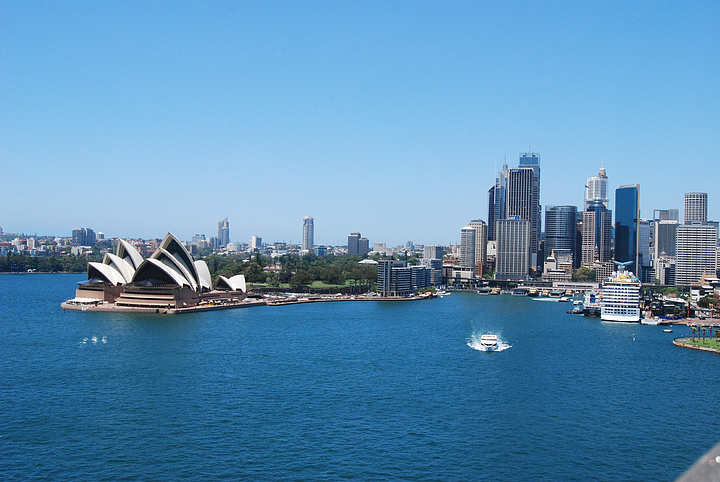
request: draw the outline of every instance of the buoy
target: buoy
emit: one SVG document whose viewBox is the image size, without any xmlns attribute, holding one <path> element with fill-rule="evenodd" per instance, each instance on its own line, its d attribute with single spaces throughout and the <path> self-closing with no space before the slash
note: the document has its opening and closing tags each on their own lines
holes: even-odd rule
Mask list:
<svg viewBox="0 0 720 482">
<path fill-rule="evenodd" d="M 633 336 L 633 341 L 635 341 L 635 334 L 631 335 Z"/>
</svg>

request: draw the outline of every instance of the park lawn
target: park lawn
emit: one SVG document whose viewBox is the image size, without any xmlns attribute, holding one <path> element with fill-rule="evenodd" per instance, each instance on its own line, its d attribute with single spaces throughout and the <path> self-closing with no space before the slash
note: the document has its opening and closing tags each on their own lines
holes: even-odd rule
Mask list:
<svg viewBox="0 0 720 482">
<path fill-rule="evenodd" d="M 692 341 L 692 338 L 688 338 L 687 341 L 688 344 L 704 347 L 718 348 L 718 346 L 717 342 L 714 338 L 710 338 L 706 337 L 704 344 L 702 338 L 696 338 L 695 342 Z"/>
</svg>

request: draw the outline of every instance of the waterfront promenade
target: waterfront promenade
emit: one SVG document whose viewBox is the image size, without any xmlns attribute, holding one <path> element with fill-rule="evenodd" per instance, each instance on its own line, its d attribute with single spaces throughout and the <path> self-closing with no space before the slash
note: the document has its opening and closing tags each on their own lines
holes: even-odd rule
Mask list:
<svg viewBox="0 0 720 482">
<path fill-rule="evenodd" d="M 310 303 L 348 301 L 414 301 L 434 298 L 436 296 L 427 294 L 422 295 L 395 297 L 383 297 L 375 295 L 314 295 L 293 297 L 289 296 L 273 296 L 266 298 L 250 298 L 212 303 L 203 303 L 193 306 L 179 308 L 167 307 L 155 307 L 151 308 L 139 307 L 118 306 L 112 303 L 93 301 L 82 303 L 73 303 L 69 301 L 61 303 L 61 308 L 65 310 L 122 313 L 173 314 L 193 313 L 263 306 L 277 306 Z"/>
</svg>

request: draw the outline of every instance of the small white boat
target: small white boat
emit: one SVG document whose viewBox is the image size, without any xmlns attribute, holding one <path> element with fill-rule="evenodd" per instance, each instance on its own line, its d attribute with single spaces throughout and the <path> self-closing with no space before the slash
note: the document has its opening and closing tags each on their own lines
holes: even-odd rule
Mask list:
<svg viewBox="0 0 720 482">
<path fill-rule="evenodd" d="M 670 328 L 665 328 L 667 329 L 663 329 L 663 332 L 667 333 L 671 333 L 674 331 Z"/>
<path fill-rule="evenodd" d="M 658 317 L 653 317 L 655 318 L 644 318 L 641 320 L 641 324 L 646 325 L 651 325 L 655 326 L 661 324 L 662 319 L 661 321 Z"/>
<path fill-rule="evenodd" d="M 488 332 L 489 333 L 481 335 L 480 343 L 483 348 L 489 350 L 494 350 L 498 348 L 498 339 L 497 335 L 492 334 Z"/>
<path fill-rule="evenodd" d="M 559 302 L 567 302 L 571 301 L 571 298 L 567 296 L 564 296 L 558 299 Z"/>
</svg>

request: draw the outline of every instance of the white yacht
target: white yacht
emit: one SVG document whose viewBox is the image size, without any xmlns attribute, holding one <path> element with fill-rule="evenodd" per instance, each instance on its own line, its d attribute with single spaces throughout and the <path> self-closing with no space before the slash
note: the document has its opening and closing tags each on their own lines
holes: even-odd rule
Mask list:
<svg viewBox="0 0 720 482">
<path fill-rule="evenodd" d="M 640 304 L 640 294 L 641 284 L 638 278 L 624 268 L 630 262 L 622 263 L 615 262 L 618 266 L 618 270 L 609 277 L 604 280 L 602 286 L 601 319 L 604 321 L 627 322 L 639 322 L 641 317 Z"/>
<path fill-rule="evenodd" d="M 492 334 L 488 332 L 489 333 L 481 335 L 480 343 L 483 348 L 487 350 L 494 350 L 498 348 L 498 339 L 497 335 Z"/>
</svg>

